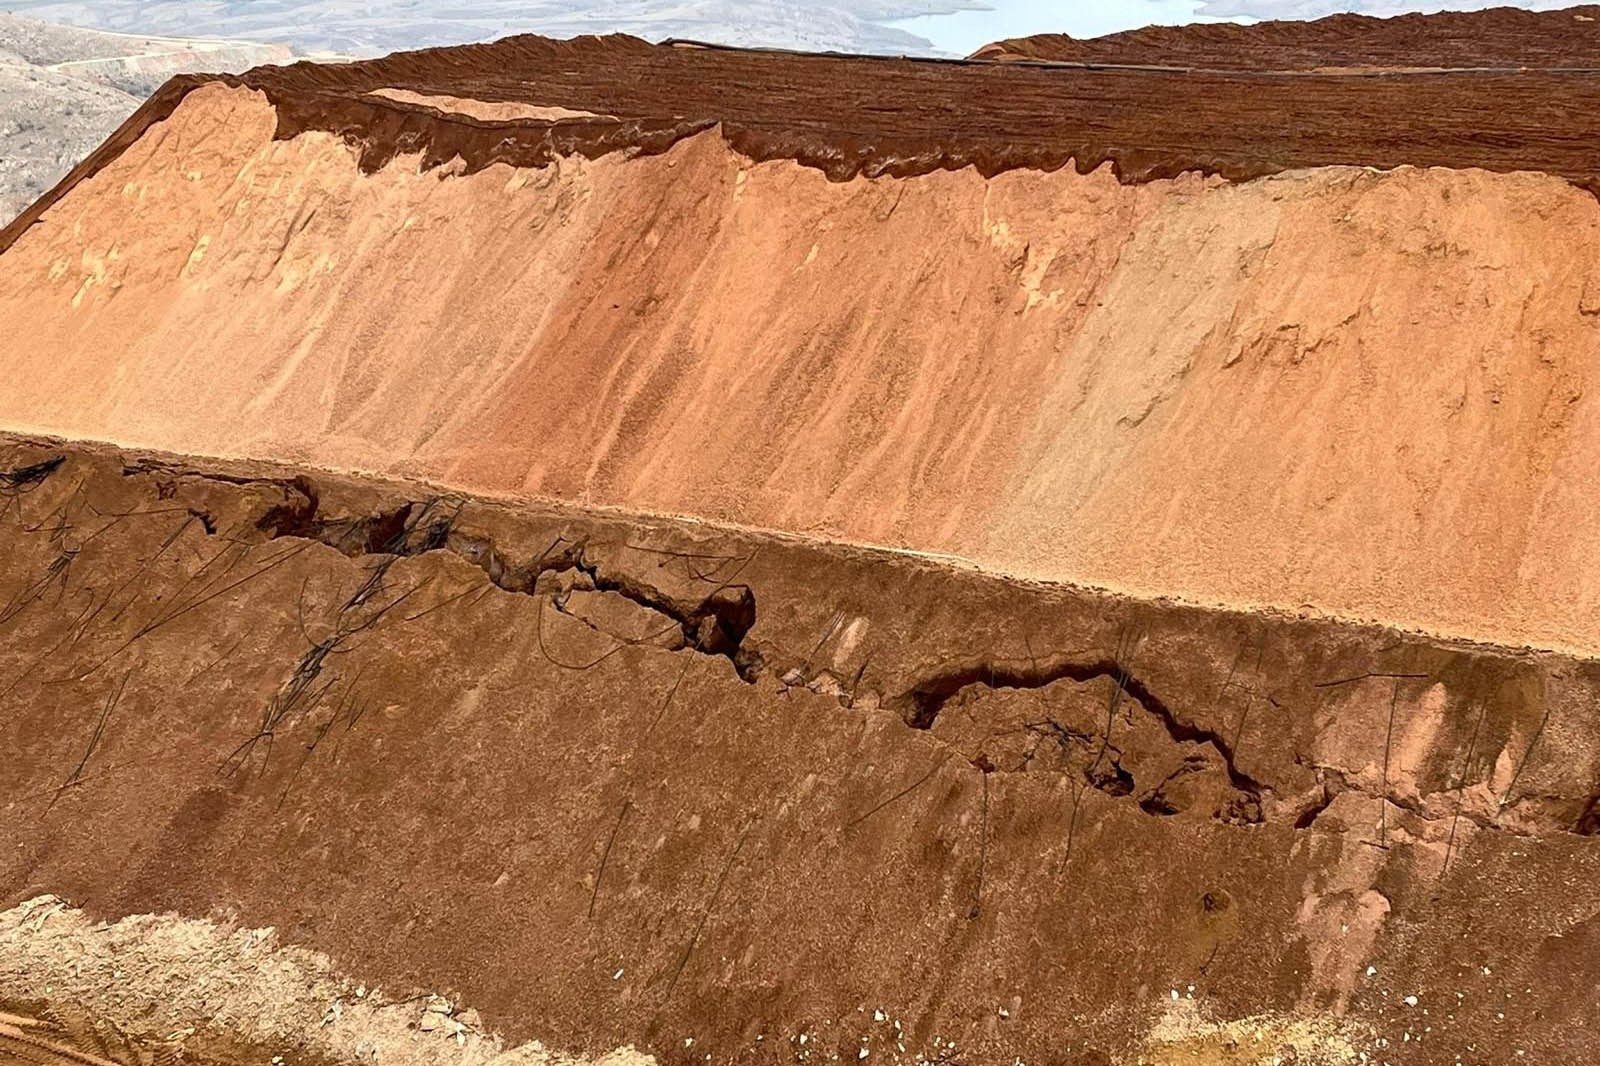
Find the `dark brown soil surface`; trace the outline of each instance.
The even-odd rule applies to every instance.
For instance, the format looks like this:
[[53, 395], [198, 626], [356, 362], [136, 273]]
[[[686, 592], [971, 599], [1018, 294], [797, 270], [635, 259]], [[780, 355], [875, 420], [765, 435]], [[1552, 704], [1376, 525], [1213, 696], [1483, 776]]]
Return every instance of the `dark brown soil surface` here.
[[1265, 1018], [1330, 1019], [1350, 1047], [1418, 1066], [1480, 1061], [1589, 1062], [1596, 1047], [1591, 1007], [1600, 976], [1599, 666], [1592, 661], [1269, 614], [1229, 613], [1010, 582], [924, 560], [662, 520], [488, 501], [329, 475], [12, 441], [0, 456], [0, 744], [12, 755], [0, 780], [0, 908], [51, 891], [103, 915], [227, 912], [323, 953], [373, 984], [459, 991], [496, 1030], [596, 1052], [633, 1042], [669, 1062], [846, 1060], [995, 1062], [1256, 1061], [1147, 1053], [1177, 1011], [1279, 1033]]
[[1600, 66], [1600, 6], [1585, 5], [1537, 13], [1507, 6], [1472, 12], [1446, 12], [1385, 17], [1339, 14], [1311, 21], [1268, 21], [1251, 25], [1213, 24], [1150, 27], [1088, 39], [1076, 39], [1064, 34], [1043, 34], [994, 42], [978, 50], [972, 58], [1104, 64], [1140, 64], [1233, 70], [1388, 69], [1557, 69]]
[[[718, 125], [734, 147], [756, 159], [793, 158], [842, 180], [857, 174], [913, 174], [972, 165], [987, 175], [1013, 168], [1095, 168], [1109, 161], [1124, 181], [1138, 182], [1194, 170], [1245, 179], [1291, 168], [1346, 164], [1386, 168], [1404, 165], [1547, 171], [1590, 188], [1600, 174], [1600, 71], [1593, 70], [1593, 32], [1565, 12], [1489, 38], [1479, 63], [1526, 52], [1549, 69], [1388, 74], [1268, 72], [1298, 54], [1359, 66], [1425, 66], [1478, 47], [1446, 48], [1452, 30], [1383, 36], [1369, 59], [1336, 19], [1312, 24], [1288, 47], [1267, 31], [1229, 44], [1232, 71], [1141, 68], [1156, 53], [1211, 55], [1218, 47], [1205, 33], [1186, 46], [1130, 40], [1096, 46], [1101, 63], [1128, 62], [1135, 66], [1096, 68], [827, 56], [647, 43], [620, 35], [559, 41], [524, 35], [486, 44], [408, 52], [361, 63], [260, 68], [225, 81], [263, 90], [280, 111], [280, 138], [311, 129], [333, 130], [363, 147], [363, 165], [375, 168], [402, 151], [422, 151], [431, 166], [461, 155], [470, 171], [499, 160], [528, 166], [570, 152], [660, 151], [689, 134]], [[172, 80], [62, 184], [0, 232], [1, 252], [63, 192], [105, 164], [205, 78], [186, 76]], [[484, 121], [368, 94], [380, 89], [567, 108], [615, 118]]]

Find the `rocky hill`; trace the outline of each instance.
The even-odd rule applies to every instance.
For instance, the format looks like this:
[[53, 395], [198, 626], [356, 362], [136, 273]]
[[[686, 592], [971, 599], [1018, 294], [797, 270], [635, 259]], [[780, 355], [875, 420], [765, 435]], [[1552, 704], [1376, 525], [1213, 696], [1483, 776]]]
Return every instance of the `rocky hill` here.
[[223, 40], [186, 40], [129, 36], [60, 26], [0, 13], [0, 220], [8, 221], [53, 185], [76, 163], [96, 147], [166, 79], [179, 72], [240, 70], [263, 63], [285, 61], [291, 56], [287, 46]]
[[654, 40], [677, 37], [707, 40], [723, 44], [917, 55], [931, 50], [929, 41], [890, 24], [908, 16], [980, 8], [979, 0], [693, 0], [273, 0], [217, 0], [204, 4], [173, 0], [10, 0], [11, 10], [54, 21], [127, 33], [161, 33], [177, 36], [247, 37], [292, 45], [302, 51], [325, 51], [368, 56], [405, 48], [484, 41], [514, 33], [537, 32], [554, 38], [621, 31]]

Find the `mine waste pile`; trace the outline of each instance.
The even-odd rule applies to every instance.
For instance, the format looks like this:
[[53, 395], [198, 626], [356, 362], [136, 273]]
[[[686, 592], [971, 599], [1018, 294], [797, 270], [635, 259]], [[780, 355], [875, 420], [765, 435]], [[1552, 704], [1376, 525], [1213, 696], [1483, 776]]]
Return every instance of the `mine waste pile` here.
[[1600, 405], [1600, 7], [1006, 40], [961, 63], [762, 52], [614, 37], [510, 39], [351, 63], [176, 78], [0, 237], [0, 1060], [57, 1066], [237, 1066], [938, 1063], [967, 1066], [1578, 1066], [1600, 1060]]

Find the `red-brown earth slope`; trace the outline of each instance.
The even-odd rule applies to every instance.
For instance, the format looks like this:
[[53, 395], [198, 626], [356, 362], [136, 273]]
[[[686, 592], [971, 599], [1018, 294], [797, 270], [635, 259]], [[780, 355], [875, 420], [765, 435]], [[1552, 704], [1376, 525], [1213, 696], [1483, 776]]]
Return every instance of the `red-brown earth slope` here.
[[[1253, 70], [1090, 69], [1023, 63], [927, 63], [528, 38], [359, 63], [177, 80], [0, 238], [0, 318], [9, 328], [0, 426], [13, 432], [0, 463], [0, 724], [9, 753], [0, 806], [13, 830], [0, 870], [7, 905], [55, 893], [107, 919], [162, 910], [273, 927], [359, 981], [461, 994], [493, 1029], [595, 1054], [631, 1042], [667, 1060], [1046, 1062], [1580, 1062], [1595, 1057], [1597, 700], [1594, 348], [1600, 337], [1600, 90], [1569, 12], [1481, 36], [1484, 60], [1526, 49], [1534, 69], [1383, 74], [1287, 71], [1279, 31], [1237, 36]], [[1397, 23], [1373, 63], [1436, 66], [1455, 27], [1510, 21]], [[0, 1004], [28, 999], [44, 948], [21, 934], [0, 942]], [[1338, 21], [1296, 32], [1341, 66]], [[32, 929], [38, 904], [0, 916], [0, 929]]]
[[[629, 1042], [668, 1061], [888, 1061], [1222, 1064], [1375, 1062], [1403, 1047], [1407, 1064], [1584, 1060], [1596, 1047], [1589, 991], [1600, 982], [1599, 668], [1593, 661], [1268, 614], [1217, 611], [1012, 582], [926, 560], [707, 526], [439, 493], [423, 486], [16, 441], [1, 450], [0, 743], [12, 756], [0, 781], [0, 895], [7, 904], [53, 892], [106, 917], [167, 911], [268, 926], [394, 1000], [432, 989], [477, 1007], [487, 1028], [595, 1054]], [[30, 938], [0, 939], [0, 1002], [65, 993]], [[159, 992], [99, 1006], [137, 1023], [170, 1011]], [[237, 1038], [254, 1032], [271, 996], [229, 1016]], [[316, 1044], [266, 1047], [299, 1063]]]

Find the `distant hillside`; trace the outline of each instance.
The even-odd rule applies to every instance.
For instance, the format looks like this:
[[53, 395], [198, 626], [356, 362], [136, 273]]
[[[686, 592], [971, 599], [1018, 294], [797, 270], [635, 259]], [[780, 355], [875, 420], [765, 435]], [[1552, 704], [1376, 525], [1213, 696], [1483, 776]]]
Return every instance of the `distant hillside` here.
[[0, 219], [9, 219], [54, 183], [80, 157], [95, 147], [138, 104], [135, 98], [112, 87], [31, 65], [11, 51], [0, 51]]
[[0, 219], [8, 220], [51, 186], [75, 163], [95, 147], [138, 106], [140, 100], [176, 72], [234, 71], [293, 57], [288, 46], [232, 40], [205, 40], [131, 36], [56, 25], [11, 15], [0, 15]]
[[8, 9], [51, 21], [108, 30], [188, 36], [239, 36], [294, 45], [297, 49], [373, 55], [395, 50], [484, 41], [509, 34], [529, 32], [555, 37], [622, 32], [657, 41], [671, 37], [686, 37], [736, 45], [900, 54], [926, 54], [933, 48], [928, 40], [885, 24], [903, 17], [984, 8], [981, 0], [591, 0], [283, 0], [269, 4], [235, 0], [199, 4], [173, 0], [8, 0]]

